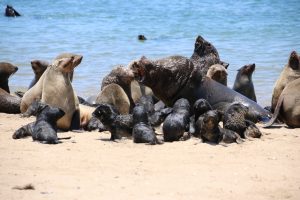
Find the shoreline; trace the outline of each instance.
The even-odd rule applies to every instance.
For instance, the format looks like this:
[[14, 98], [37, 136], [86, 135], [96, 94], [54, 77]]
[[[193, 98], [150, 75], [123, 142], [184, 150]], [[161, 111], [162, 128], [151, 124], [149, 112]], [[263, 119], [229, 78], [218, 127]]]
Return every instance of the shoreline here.
[[[8, 114], [0, 113], [1, 144], [0, 151], [1, 160], [0, 167], [0, 199], [90, 199], [178, 199], [228, 199], [300, 199], [300, 176], [298, 172], [300, 164], [300, 143], [299, 129], [289, 129], [282, 125], [278, 128], [266, 129], [260, 128], [264, 135], [259, 139], [246, 140], [243, 144], [213, 145], [201, 143], [195, 137], [190, 140], [156, 145], [134, 144], [132, 140], [127, 139], [116, 142], [109, 141], [110, 136], [108, 132], [99, 133], [98, 131], [78, 133], [71, 132], [57, 133], [61, 136], [72, 136], [71, 140], [64, 140], [62, 144], [48, 145], [32, 142], [32, 138], [13, 140], [11, 136], [15, 130], [24, 125], [35, 120], [34, 117], [22, 118], [17, 114]], [[31, 183], [35, 190], [18, 190], [12, 188], [17, 186], [21, 187]]]

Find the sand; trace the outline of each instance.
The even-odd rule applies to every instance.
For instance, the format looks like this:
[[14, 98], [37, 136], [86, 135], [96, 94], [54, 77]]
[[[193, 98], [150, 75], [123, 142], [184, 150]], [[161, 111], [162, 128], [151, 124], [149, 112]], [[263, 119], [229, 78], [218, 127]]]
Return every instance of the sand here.
[[[232, 144], [225, 146], [200, 143], [198, 139], [193, 138], [189, 140], [158, 145], [135, 144], [129, 139], [118, 142], [109, 141], [110, 134], [106, 132], [100, 133], [96, 131], [79, 133], [71, 132], [59, 133], [59, 136], [72, 136], [72, 139], [57, 145], [49, 145], [33, 142], [31, 138], [12, 140], [12, 133], [21, 126], [35, 120], [35, 118], [22, 118], [18, 115], [0, 113], [0, 200], [21, 200], [26, 199], [30, 200], [53, 199], [61, 200], [74, 199], [82, 200], [105, 199], [201, 199], [249, 199], [253, 200], [280, 199], [300, 199], [300, 129], [289, 129], [282, 125], [272, 129], [261, 129], [264, 134], [261, 139], [248, 140], [242, 144]], [[23, 187], [30, 183], [35, 190], [19, 190], [14, 187]]]

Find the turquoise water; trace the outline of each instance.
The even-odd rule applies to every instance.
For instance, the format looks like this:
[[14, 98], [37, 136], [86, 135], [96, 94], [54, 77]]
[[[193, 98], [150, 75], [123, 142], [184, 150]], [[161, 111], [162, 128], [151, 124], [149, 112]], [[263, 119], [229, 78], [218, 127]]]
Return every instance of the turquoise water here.
[[[84, 58], [80, 66], [76, 69], [73, 84], [78, 94], [85, 97], [99, 92], [102, 78], [117, 64], [128, 64], [131, 60], [139, 58], [143, 55], [150, 58], [158, 58], [176, 54], [190, 57], [193, 51], [195, 37], [200, 34], [218, 49], [221, 59], [229, 63], [229, 88], [233, 85], [237, 69], [246, 64], [255, 63], [256, 69], [253, 79], [259, 104], [269, 105], [274, 83], [287, 60], [291, 50], [297, 50], [300, 54], [300, 0], [277, 1], [273, 0], [258, 0], [238, 2], [234, 0], [223, 1], [219, 0], [213, 1], [206, 0], [202, 1], [191, 0], [187, 1], [172, 0], [132, 1], [115, 1], [93, 0], [80, 2], [75, 0], [55, 1], [45, 0], [41, 1], [31, 0], [22, 0], [6, 1], [0, 0], [0, 6], [4, 12], [6, 4], [10, 4], [24, 16], [17, 18], [8, 18], [0, 15], [0, 60], [10, 62], [19, 66], [19, 71], [10, 79], [10, 85], [13, 91], [19, 89], [26, 88], [29, 84], [33, 75], [30, 64], [31, 59], [51, 60], [61, 52], [72, 52], [82, 54]], [[137, 41], [137, 34], [143, 34], [149, 39], [144, 42]]]

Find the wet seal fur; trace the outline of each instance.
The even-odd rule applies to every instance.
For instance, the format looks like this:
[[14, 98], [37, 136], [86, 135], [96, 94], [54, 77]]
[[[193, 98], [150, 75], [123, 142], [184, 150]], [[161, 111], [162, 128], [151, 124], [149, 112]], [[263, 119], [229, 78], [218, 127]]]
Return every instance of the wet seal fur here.
[[8, 17], [17, 17], [21, 16], [12, 6], [8, 5], [7, 6], [5, 10], [5, 16]]
[[210, 110], [200, 116], [195, 123], [195, 132], [194, 136], [199, 138], [202, 139], [202, 142], [216, 143], [217, 144], [221, 142], [228, 143], [232, 143], [236, 142], [237, 143], [241, 143], [242, 141], [239, 135], [233, 131], [226, 129], [221, 128], [219, 125], [220, 119], [221, 121], [221, 116], [219, 112], [216, 110]]
[[80, 119], [79, 102], [77, 96], [74, 91], [70, 79], [70, 73], [73, 73], [74, 68], [80, 63], [82, 59], [82, 55], [76, 55], [69, 58], [63, 58], [54, 60], [52, 64], [48, 67], [39, 80], [34, 86], [25, 93], [22, 99], [20, 108], [22, 113], [24, 113], [33, 101], [41, 99], [42, 102], [50, 105], [56, 107], [60, 108], [66, 113], [63, 117], [58, 120], [57, 125], [61, 130], [80, 129]]
[[110, 140], [114, 141], [116, 139], [120, 139], [123, 137], [132, 137], [133, 121], [132, 115], [120, 115], [116, 109], [112, 105], [104, 103], [100, 103], [93, 113], [93, 116], [99, 119], [105, 127], [111, 134], [111, 136]]
[[163, 124], [162, 130], [163, 130], [164, 141], [167, 142], [171, 142], [180, 140], [183, 136], [185, 131], [186, 133], [189, 129], [190, 115], [190, 104], [187, 99], [181, 98], [176, 101], [173, 107], [173, 109], [172, 113], [167, 116]]
[[300, 78], [297, 79], [288, 83], [281, 93], [279, 99], [275, 108], [274, 114], [272, 118], [269, 122], [264, 125], [265, 128], [270, 127], [275, 121], [279, 116], [284, 122], [285, 123], [290, 127], [295, 128], [299, 128], [300, 126], [300, 96], [299, 92], [300, 88]]
[[152, 145], [159, 144], [163, 143], [157, 139], [156, 135], [155, 130], [150, 124], [148, 120], [148, 115], [145, 106], [141, 105], [137, 105], [133, 110], [133, 128], [132, 133], [133, 141], [136, 143], [148, 143]]
[[[27, 125], [23, 126], [19, 129], [13, 134], [13, 139], [19, 139], [28, 136], [32, 136], [32, 137], [34, 141], [38, 141], [49, 144], [55, 144], [59, 143], [59, 139], [57, 136], [57, 126], [56, 121], [60, 118], [65, 114], [64, 111], [58, 108], [52, 107], [46, 104], [42, 103], [38, 101], [34, 101], [28, 109], [24, 114], [22, 115], [28, 117], [32, 115], [36, 115], [36, 121]], [[64, 139], [70, 139], [69, 137], [67, 138], [61, 138]]]
[[289, 83], [296, 79], [300, 78], [300, 57], [297, 53], [296, 51], [292, 51], [289, 57], [288, 63], [285, 65], [280, 75], [275, 84], [272, 97], [271, 106], [272, 111], [274, 111], [280, 96], [282, 92], [287, 85]]
[[252, 79], [252, 75], [255, 69], [255, 64], [251, 64], [243, 66], [239, 69], [233, 86], [233, 90], [234, 90], [245, 96], [254, 101], [257, 102], [255, 92], [253, 83]]
[[132, 63], [130, 67], [135, 75], [136, 80], [151, 88], [155, 96], [169, 106], [173, 104], [178, 98], [186, 98], [192, 105], [197, 99], [204, 98], [209, 102], [213, 109], [217, 109], [223, 112], [232, 102], [239, 102], [250, 108], [247, 114], [247, 118], [255, 122], [258, 121], [262, 121], [271, 118], [271, 113], [265, 110], [255, 102], [227, 87], [207, 77], [203, 77], [196, 66], [195, 68], [193, 64], [188, 58], [180, 56], [171, 56], [153, 61], [143, 57], [139, 60]]

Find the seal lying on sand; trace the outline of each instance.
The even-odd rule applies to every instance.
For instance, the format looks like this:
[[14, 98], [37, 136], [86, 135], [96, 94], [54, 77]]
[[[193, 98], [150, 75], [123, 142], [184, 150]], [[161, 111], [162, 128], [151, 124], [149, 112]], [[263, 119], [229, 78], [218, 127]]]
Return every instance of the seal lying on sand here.
[[186, 98], [192, 105], [198, 99], [203, 98], [207, 100], [214, 109], [219, 109], [222, 113], [232, 102], [239, 102], [250, 108], [247, 114], [247, 118], [253, 121], [265, 120], [270, 117], [270, 113], [264, 109], [255, 102], [227, 87], [209, 78], [202, 76], [197, 67], [194, 67], [193, 63], [187, 58], [180, 56], [171, 56], [153, 61], [143, 57], [139, 60], [131, 63], [130, 67], [135, 75], [136, 80], [151, 88], [155, 96], [164, 102], [166, 105], [171, 106], [178, 98]]
[[181, 98], [176, 101], [173, 107], [173, 109], [172, 113], [168, 115], [163, 124], [162, 130], [163, 128], [164, 141], [168, 142], [177, 141], [184, 135], [184, 132], [187, 132], [189, 129], [190, 106], [190, 105], [187, 99]]
[[111, 133], [111, 137], [110, 140], [120, 139], [123, 137], [132, 137], [133, 121], [132, 115], [120, 115], [116, 109], [111, 105], [110, 104], [102, 103], [104, 104], [99, 104], [95, 111], [93, 112], [93, 116], [99, 119], [103, 124], [107, 130]]
[[300, 78], [300, 55], [299, 57], [296, 51], [292, 51], [290, 55], [288, 63], [285, 66], [278, 79], [275, 84], [272, 97], [271, 107], [272, 111], [274, 111], [278, 101], [279, 97], [281, 93], [288, 83], [299, 78]]
[[[59, 139], [57, 136], [57, 126], [56, 121], [60, 118], [65, 114], [64, 111], [58, 108], [52, 107], [46, 104], [42, 103], [38, 101], [34, 101], [28, 109], [23, 115], [27, 117], [28, 117], [32, 115], [36, 115], [36, 121], [27, 125], [24, 126], [17, 130], [13, 135], [13, 139], [19, 139], [28, 136], [32, 136], [33, 140], [40, 141], [49, 144], [55, 144], [59, 143]], [[65, 139], [70, 139], [68, 138], [62, 138]]]
[[0, 62], [0, 88], [1, 88], [7, 92], [10, 93], [9, 84], [8, 86], [9, 77], [13, 74], [18, 70], [18, 67], [15, 66], [10, 63], [4, 62]]
[[80, 63], [82, 59], [82, 55], [77, 55], [69, 58], [65, 58], [59, 59], [54, 60], [52, 64], [48, 67], [39, 80], [34, 86], [25, 93], [22, 99], [20, 108], [22, 113], [24, 113], [34, 100], [41, 99], [42, 102], [48, 104], [52, 106], [61, 108], [65, 113], [63, 117], [58, 120], [57, 124], [58, 128], [65, 130], [76, 129], [80, 129], [80, 124], [79, 103], [70, 81], [70, 72], [73, 72], [73, 69]]
[[50, 64], [46, 61], [38, 60], [35, 60], [31, 61], [31, 63], [32, 69], [34, 73], [34, 78], [31, 82], [28, 89], [29, 89], [35, 85], [38, 81], [42, 75], [49, 65]]
[[274, 115], [270, 121], [266, 124], [265, 123], [264, 127], [268, 127], [272, 125], [275, 122], [276, 118], [280, 116], [280, 120], [281, 118], [289, 127], [298, 128], [300, 127], [300, 92], [299, 94], [300, 86], [300, 78], [297, 79], [287, 84], [285, 88], [283, 90], [280, 96], [276, 106], [275, 108]]
[[233, 90], [234, 90], [254, 101], [257, 102], [253, 83], [252, 80], [252, 75], [255, 69], [255, 64], [251, 64], [243, 66], [239, 69], [234, 83]]
[[20, 113], [20, 107], [21, 99], [18, 97], [10, 95], [9, 93], [4, 90], [0, 88], [0, 112], [2, 113], [15, 114]]
[[148, 120], [148, 117], [146, 109], [143, 105], [137, 105], [133, 110], [133, 128], [132, 132], [133, 140], [135, 143], [148, 143], [153, 145], [157, 144], [161, 144], [161, 140], [160, 142], [156, 137], [155, 130], [150, 124]]

